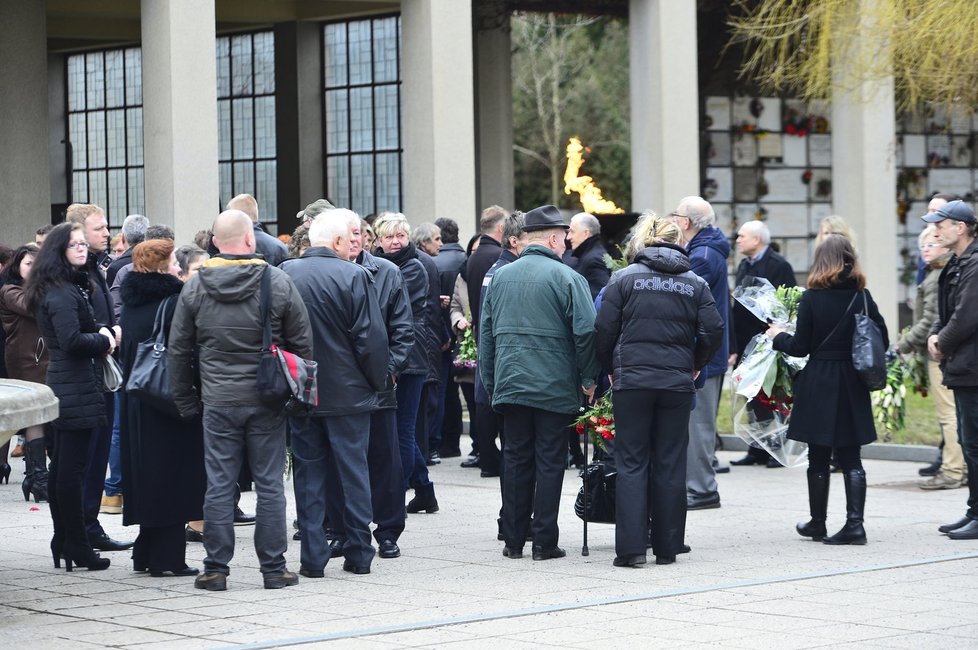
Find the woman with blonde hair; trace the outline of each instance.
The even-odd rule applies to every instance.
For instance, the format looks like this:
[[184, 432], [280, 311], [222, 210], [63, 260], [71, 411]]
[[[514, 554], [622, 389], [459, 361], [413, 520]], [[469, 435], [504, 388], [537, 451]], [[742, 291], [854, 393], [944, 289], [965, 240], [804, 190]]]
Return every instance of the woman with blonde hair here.
[[649, 538], [649, 511], [654, 512], [651, 527], [651, 543], [657, 564], [671, 564], [677, 555], [689, 550], [684, 541], [686, 513], [686, 472], [689, 416], [695, 392], [694, 379], [720, 346], [723, 334], [723, 323], [707, 283], [691, 271], [687, 253], [680, 244], [681, 234], [676, 224], [651, 214], [637, 224], [629, 250], [637, 251], [628, 267], [614, 274], [604, 292], [596, 323], [598, 359], [604, 371], [613, 375], [614, 413], [616, 426], [615, 455], [618, 474], [616, 489], [616, 567], [634, 567], [646, 563], [646, 543]]
[[819, 228], [815, 241], [815, 246], [818, 247], [829, 234], [836, 234], [845, 237], [852, 245], [853, 249], [857, 249], [856, 242], [856, 237], [851, 228], [844, 218], [838, 215], [829, 215], [821, 220]]

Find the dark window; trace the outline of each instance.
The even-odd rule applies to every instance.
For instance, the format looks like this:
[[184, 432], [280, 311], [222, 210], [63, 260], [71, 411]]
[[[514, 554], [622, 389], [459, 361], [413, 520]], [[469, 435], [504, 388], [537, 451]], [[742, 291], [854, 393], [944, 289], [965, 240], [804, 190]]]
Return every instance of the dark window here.
[[142, 84], [141, 79], [141, 52], [139, 48], [125, 48], [67, 56], [67, 84], [68, 138], [70, 149], [68, 198], [70, 202], [94, 203], [104, 207], [110, 227], [119, 228], [127, 214], [144, 212]]
[[274, 39], [272, 31], [217, 37], [217, 81], [219, 144], [220, 201], [222, 206], [235, 195], [241, 193], [252, 194], [258, 202], [262, 221], [274, 231], [277, 217], [275, 78]]
[[330, 23], [323, 26], [325, 147], [327, 196], [336, 204], [363, 214], [385, 210], [401, 211], [401, 164], [402, 150], [400, 132], [400, 17], [390, 17]]

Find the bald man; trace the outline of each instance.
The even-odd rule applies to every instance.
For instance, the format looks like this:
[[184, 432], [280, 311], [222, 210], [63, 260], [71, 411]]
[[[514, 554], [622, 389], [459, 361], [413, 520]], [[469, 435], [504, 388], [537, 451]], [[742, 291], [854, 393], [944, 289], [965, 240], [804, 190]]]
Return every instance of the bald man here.
[[[313, 346], [308, 314], [300, 295], [290, 277], [257, 255], [253, 220], [241, 210], [226, 210], [213, 223], [213, 241], [220, 254], [208, 260], [186, 284], [180, 294], [170, 330], [168, 360], [173, 399], [182, 418], [202, 417], [207, 488], [204, 504], [205, 536], [205, 573], [197, 577], [194, 587], [214, 591], [224, 590], [235, 543], [234, 525], [235, 485], [243, 459], [247, 457], [258, 497], [254, 541], [266, 590], [296, 585], [298, 576], [287, 570], [284, 554], [287, 548], [286, 509], [283, 479], [285, 451], [285, 416], [264, 406], [259, 400], [255, 385], [263, 333], [260, 306], [263, 274], [270, 273], [269, 310], [273, 343], [303, 358], [312, 358]], [[194, 390], [193, 350], [197, 349], [201, 396]]]
[[227, 211], [240, 211], [248, 216], [254, 235], [257, 253], [262, 255], [267, 263], [273, 266], [277, 266], [288, 257], [288, 248], [284, 243], [266, 232], [259, 218], [259, 212], [257, 200], [251, 194], [238, 194], [229, 201], [226, 206]]

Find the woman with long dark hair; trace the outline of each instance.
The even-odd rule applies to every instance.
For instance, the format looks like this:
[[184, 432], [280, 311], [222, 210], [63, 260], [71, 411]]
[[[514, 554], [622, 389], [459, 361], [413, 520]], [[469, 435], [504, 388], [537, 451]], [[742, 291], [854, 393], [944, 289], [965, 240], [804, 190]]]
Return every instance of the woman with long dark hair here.
[[82, 226], [66, 222], [52, 229], [35, 259], [25, 287], [28, 308], [34, 312], [49, 356], [46, 383], [59, 399], [59, 418], [53, 422], [54, 450], [49, 476], [49, 498], [54, 530], [51, 546], [55, 567], [60, 567], [60, 557], [66, 558], [66, 568], [70, 571], [73, 563], [95, 570], [106, 569], [111, 563], [93, 551], [84, 524], [82, 497], [83, 480], [93, 428], [106, 424], [106, 410], [101, 377], [95, 363], [115, 349], [115, 334], [97, 323], [88, 299], [92, 287], [84, 270], [88, 257], [88, 246]]
[[[201, 520], [205, 486], [203, 436], [200, 417], [184, 420], [130, 394], [125, 394], [122, 403], [123, 428], [121, 441], [124, 504], [123, 524], [140, 526], [133, 550], [133, 562], [135, 571], [148, 571], [154, 578], [170, 573], [176, 576], [198, 575], [198, 569], [187, 567], [185, 559], [185, 522]], [[177, 277], [181, 270], [175, 255], [173, 242], [169, 240], [147, 240], [137, 245], [132, 251], [133, 269], [124, 279], [121, 286], [122, 359], [125, 376], [130, 376], [138, 345], [152, 337], [158, 313], [162, 309], [163, 331], [168, 332], [178, 296], [184, 283]]]
[[[0, 273], [0, 322], [6, 335], [4, 351], [5, 362], [9, 378], [40, 383], [45, 383], [47, 356], [33, 311], [28, 309], [24, 292], [24, 283], [29, 274], [39, 248], [31, 243], [17, 248], [11, 260]], [[24, 429], [25, 441], [24, 450], [26, 473], [22, 485], [25, 501], [33, 494], [35, 502], [48, 501], [48, 474], [45, 448], [44, 425], [35, 425]], [[5, 477], [9, 477], [10, 467], [4, 463]]]
[[[795, 378], [793, 407], [787, 437], [809, 444], [808, 489], [811, 521], [795, 526], [799, 534], [827, 544], [866, 544], [866, 536], [863, 523], [866, 491], [866, 475], [861, 463], [860, 447], [875, 440], [876, 436], [869, 391], [859, 378], [852, 363], [852, 341], [855, 324], [854, 315], [864, 310], [864, 298], [868, 315], [879, 327], [888, 347], [887, 329], [875, 303], [865, 288], [866, 280], [851, 242], [840, 234], [828, 234], [816, 249], [805, 292], [800, 300], [795, 335], [790, 334], [773, 325], [767, 332], [775, 349], [796, 357], [810, 356], [806, 366]], [[827, 537], [826, 522], [832, 451], [843, 471], [847, 505], [847, 522], [837, 534]]]
[[612, 374], [614, 419], [616, 424], [615, 457], [618, 473], [616, 488], [616, 567], [636, 567], [645, 563], [650, 511], [654, 514], [651, 523], [651, 545], [658, 564], [672, 564], [678, 554], [689, 551], [684, 542], [686, 515], [686, 474], [689, 416], [695, 394], [694, 379], [721, 345], [724, 326], [707, 283], [693, 272], [677, 225], [653, 215], [646, 216], [636, 227], [632, 242], [637, 251], [630, 265], [614, 275], [605, 289], [595, 324], [598, 359], [606, 373]]

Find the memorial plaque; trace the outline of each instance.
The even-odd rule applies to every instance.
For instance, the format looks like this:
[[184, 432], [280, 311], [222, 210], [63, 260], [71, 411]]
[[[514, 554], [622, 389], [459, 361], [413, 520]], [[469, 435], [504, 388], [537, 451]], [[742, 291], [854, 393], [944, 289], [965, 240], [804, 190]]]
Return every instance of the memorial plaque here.
[[711, 202], [729, 202], [733, 200], [733, 170], [728, 167], [709, 167], [706, 171], [707, 182], [704, 183], [704, 198]]
[[904, 135], [902, 148], [903, 154], [902, 166], [907, 167], [925, 167], [927, 164], [926, 141], [926, 137], [922, 135]]
[[764, 207], [768, 210], [767, 223], [773, 237], [805, 237], [809, 236], [808, 211], [806, 204], [790, 203], [765, 203]]
[[761, 134], [757, 136], [758, 157], [765, 159], [772, 159], [781, 160], [783, 153], [782, 142], [783, 138], [780, 133], [768, 132], [770, 133]]
[[730, 133], [712, 132], [709, 135], [711, 146], [708, 152], [708, 157], [707, 164], [712, 166], [727, 165], [731, 165], [731, 137]]
[[710, 96], [706, 98], [705, 107], [705, 113], [710, 119], [709, 130], [722, 131], [729, 131], [731, 127], [731, 100], [727, 97]]
[[938, 192], [953, 194], [964, 196], [973, 192], [973, 171], [969, 169], [931, 169], [928, 174], [927, 179], [928, 193]]
[[756, 169], [752, 168], [740, 168], [733, 170], [733, 193], [735, 202], [751, 202], [757, 200], [757, 183], [758, 179]]
[[808, 269], [810, 265], [809, 258], [809, 240], [805, 239], [793, 239], [785, 242], [785, 247], [782, 254], [791, 265], [796, 274], [804, 274]]
[[763, 109], [757, 121], [759, 129], [781, 132], [782, 122], [781, 100], [779, 98], [767, 97], [760, 98]]
[[971, 136], [965, 135], [955, 135], [951, 137], [951, 156], [950, 165], [957, 167], [972, 167], [972, 149], [967, 145]]
[[766, 169], [763, 174], [768, 186], [768, 193], [762, 198], [766, 201], [776, 201], [805, 202], [807, 198], [807, 187], [802, 179], [804, 170], [796, 169]]
[[757, 163], [757, 140], [755, 136], [749, 133], [745, 133], [741, 135], [733, 137], [732, 148], [732, 157], [733, 165], [739, 167], [754, 167]]
[[782, 161], [785, 166], [803, 167], [807, 166], [807, 137], [802, 137], [785, 135], [782, 140], [783, 152]]
[[816, 202], [831, 202], [832, 198], [831, 187], [831, 179], [832, 177], [830, 169], [813, 169], [811, 179], [808, 184], [809, 200]]
[[809, 165], [815, 167], [828, 167], [832, 165], [831, 156], [831, 135], [812, 135], [807, 138], [809, 147]]

